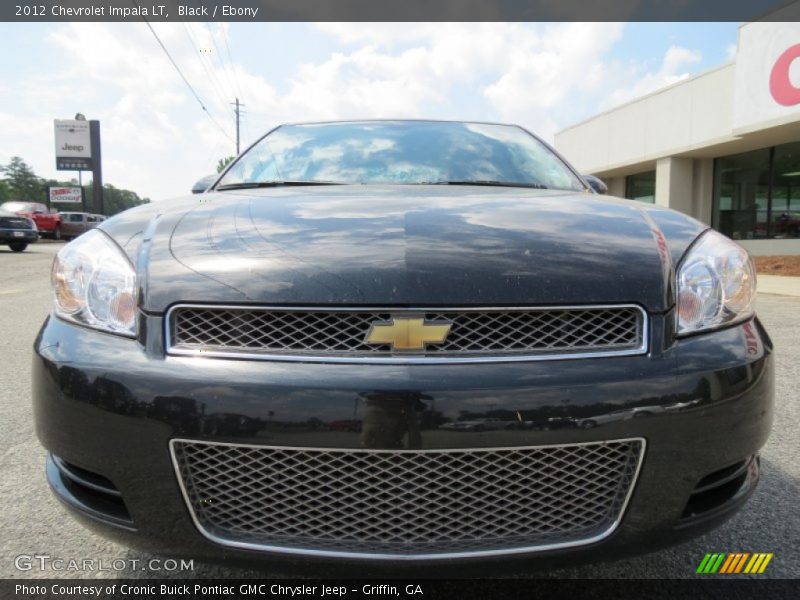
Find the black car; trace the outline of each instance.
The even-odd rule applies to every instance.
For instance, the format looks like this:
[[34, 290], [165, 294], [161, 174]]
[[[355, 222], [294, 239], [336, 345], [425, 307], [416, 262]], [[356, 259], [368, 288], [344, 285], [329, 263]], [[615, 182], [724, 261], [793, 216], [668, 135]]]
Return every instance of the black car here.
[[39, 237], [38, 231], [34, 221], [28, 218], [20, 216], [6, 211], [0, 210], [0, 245], [6, 245], [14, 252], [23, 252], [29, 244], [37, 242]]
[[[502, 558], [579, 560], [644, 552], [707, 531], [740, 509], [759, 481], [759, 450], [768, 438], [773, 414], [773, 345], [754, 312], [755, 273], [743, 248], [686, 215], [662, 207], [599, 195], [557, 152], [519, 126], [427, 121], [361, 121], [280, 126], [245, 151], [204, 193], [138, 207], [115, 216], [61, 249], [52, 268], [56, 302], [35, 343], [33, 394], [38, 435], [48, 451], [47, 478], [57, 497], [88, 525], [125, 543], [173, 555], [346, 564], [423, 565]], [[486, 423], [500, 415], [519, 427], [446, 428], [464, 418]], [[601, 415], [656, 406], [637, 419], [601, 419]], [[323, 426], [319, 423], [358, 423], [358, 427]], [[595, 427], [576, 426], [591, 417]]]

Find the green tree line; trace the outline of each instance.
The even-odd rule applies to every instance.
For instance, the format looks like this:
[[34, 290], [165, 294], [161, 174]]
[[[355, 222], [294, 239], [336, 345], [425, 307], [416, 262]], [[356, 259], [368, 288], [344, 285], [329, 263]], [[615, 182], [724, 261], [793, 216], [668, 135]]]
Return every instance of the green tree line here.
[[[0, 166], [0, 203], [13, 200], [46, 203], [47, 199], [48, 188], [61, 186], [78, 187], [77, 179], [63, 180], [47, 179], [37, 176], [32, 168], [21, 157], [13, 156], [8, 164]], [[129, 208], [150, 202], [149, 198], [143, 198], [131, 190], [121, 189], [109, 184], [103, 184], [103, 214], [110, 216], [123, 211]], [[95, 202], [91, 185], [83, 185], [86, 211], [100, 214], [99, 206]], [[78, 205], [70, 204], [57, 204], [54, 208], [67, 211], [79, 210]]]

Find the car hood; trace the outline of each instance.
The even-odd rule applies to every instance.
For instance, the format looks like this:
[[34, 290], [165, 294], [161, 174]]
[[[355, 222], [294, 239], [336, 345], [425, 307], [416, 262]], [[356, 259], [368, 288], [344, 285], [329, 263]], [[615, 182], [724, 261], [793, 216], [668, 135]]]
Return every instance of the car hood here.
[[178, 302], [306, 305], [505, 306], [637, 303], [652, 311], [665, 311], [673, 304], [672, 267], [705, 226], [689, 217], [661, 208], [593, 194], [511, 188], [432, 186], [324, 186], [262, 189], [203, 194], [179, 200], [156, 203], [123, 213], [99, 226], [123, 247], [138, 269], [143, 310], [159, 312]]

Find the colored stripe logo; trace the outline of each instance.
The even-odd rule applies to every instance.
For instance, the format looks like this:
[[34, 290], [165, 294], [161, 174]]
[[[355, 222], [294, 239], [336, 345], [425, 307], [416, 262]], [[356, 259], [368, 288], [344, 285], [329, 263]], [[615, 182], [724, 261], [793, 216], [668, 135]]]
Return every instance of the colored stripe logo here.
[[775, 554], [771, 553], [753, 553], [742, 552], [738, 553], [707, 553], [696, 570], [697, 574], [737, 574], [741, 573], [748, 574], [760, 574], [764, 572]]

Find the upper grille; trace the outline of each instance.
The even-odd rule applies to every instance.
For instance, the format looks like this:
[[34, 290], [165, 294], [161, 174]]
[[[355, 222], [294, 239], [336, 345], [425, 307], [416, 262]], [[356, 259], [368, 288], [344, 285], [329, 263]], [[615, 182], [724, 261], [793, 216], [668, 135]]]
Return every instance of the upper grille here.
[[609, 535], [618, 524], [633, 485], [645, 444], [637, 439], [572, 445], [460, 450], [352, 450], [275, 447], [173, 440], [170, 446], [189, 510], [202, 533], [215, 541], [233, 546], [289, 552], [407, 558], [519, 552], [590, 543]]
[[[591, 353], [628, 354], [645, 351], [645, 313], [637, 306], [618, 306], [514, 309], [305, 309], [196, 306], [177, 306], [170, 311], [168, 322], [169, 350], [174, 353], [242, 353], [255, 356], [287, 357], [402, 358], [416, 355], [425, 359], [440, 357], [541, 357]], [[365, 340], [372, 324], [405, 316], [423, 317], [429, 321], [447, 321], [453, 324], [444, 343], [427, 346], [424, 352], [393, 352], [390, 345], [368, 345]]]
[[31, 223], [28, 219], [21, 217], [0, 217], [0, 229], [23, 229], [28, 230], [32, 229]]

